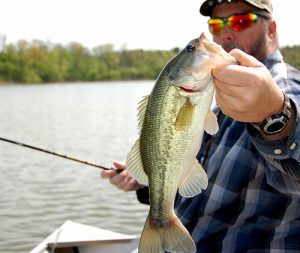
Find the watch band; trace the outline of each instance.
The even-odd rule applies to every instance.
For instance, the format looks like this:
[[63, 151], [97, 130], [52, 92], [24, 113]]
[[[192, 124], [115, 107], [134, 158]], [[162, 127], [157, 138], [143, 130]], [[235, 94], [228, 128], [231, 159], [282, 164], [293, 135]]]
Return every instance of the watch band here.
[[271, 135], [283, 131], [286, 126], [291, 115], [291, 104], [290, 100], [287, 95], [283, 92], [284, 98], [283, 108], [282, 111], [269, 117], [262, 122], [260, 123], [251, 123], [253, 127], [257, 129], [259, 131], [264, 133], [268, 135]]

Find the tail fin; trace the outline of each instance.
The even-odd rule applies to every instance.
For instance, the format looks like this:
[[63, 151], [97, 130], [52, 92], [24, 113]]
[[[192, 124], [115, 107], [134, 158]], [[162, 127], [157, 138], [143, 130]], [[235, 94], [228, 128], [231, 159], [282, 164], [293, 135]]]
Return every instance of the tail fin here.
[[141, 237], [139, 245], [139, 253], [163, 253], [166, 251], [174, 253], [192, 253], [196, 252], [196, 247], [192, 239], [187, 230], [182, 224], [175, 214], [170, 221], [169, 224], [163, 227], [156, 227], [150, 224], [150, 219], [149, 215], [148, 215]]

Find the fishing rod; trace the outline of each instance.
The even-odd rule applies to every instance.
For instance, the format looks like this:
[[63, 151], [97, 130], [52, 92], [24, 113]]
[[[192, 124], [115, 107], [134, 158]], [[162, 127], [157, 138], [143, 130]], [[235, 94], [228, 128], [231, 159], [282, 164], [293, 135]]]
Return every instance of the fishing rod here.
[[38, 147], [15, 141], [8, 139], [0, 137], [0, 140], [6, 142], [13, 144], [31, 149], [49, 154], [63, 158], [81, 163], [87, 165], [99, 168], [105, 170], [114, 170], [118, 172], [122, 171], [121, 170], [112, 168], [108, 168], [101, 165], [97, 164], [87, 161], [76, 158], [62, 154], [45, 149]]

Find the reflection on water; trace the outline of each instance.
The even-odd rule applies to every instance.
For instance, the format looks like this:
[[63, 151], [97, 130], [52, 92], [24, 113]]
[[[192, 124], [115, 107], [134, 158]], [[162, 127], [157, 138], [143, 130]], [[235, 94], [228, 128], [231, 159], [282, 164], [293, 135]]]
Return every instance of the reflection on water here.
[[[121, 192], [110, 185], [107, 181], [100, 179], [100, 170], [98, 169], [0, 141], [0, 193], [0, 252], [10, 253], [27, 252], [68, 219], [82, 223], [129, 234], [139, 234], [144, 223], [148, 207], [138, 203], [134, 192], [128, 193]], [[143, 95], [149, 94], [153, 84], [152, 80], [144, 82], [122, 82], [75, 84], [27, 86], [22, 85], [6, 86], [0, 86], [0, 136], [34, 145], [110, 167], [113, 160], [123, 160], [137, 137], [136, 125], [137, 103]]]

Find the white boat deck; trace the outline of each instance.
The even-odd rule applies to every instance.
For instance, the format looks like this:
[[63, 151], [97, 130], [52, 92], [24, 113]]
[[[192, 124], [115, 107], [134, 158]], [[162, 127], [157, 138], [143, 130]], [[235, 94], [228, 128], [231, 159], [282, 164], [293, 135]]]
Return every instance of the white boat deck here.
[[91, 226], [81, 224], [68, 220], [60, 227], [50, 235], [29, 253], [44, 253], [53, 252], [65, 253], [69, 252], [92, 253], [121, 253], [130, 253], [134, 251], [138, 247], [138, 243], [139, 239], [137, 236], [129, 235], [118, 233], [107, 230], [102, 229]]

